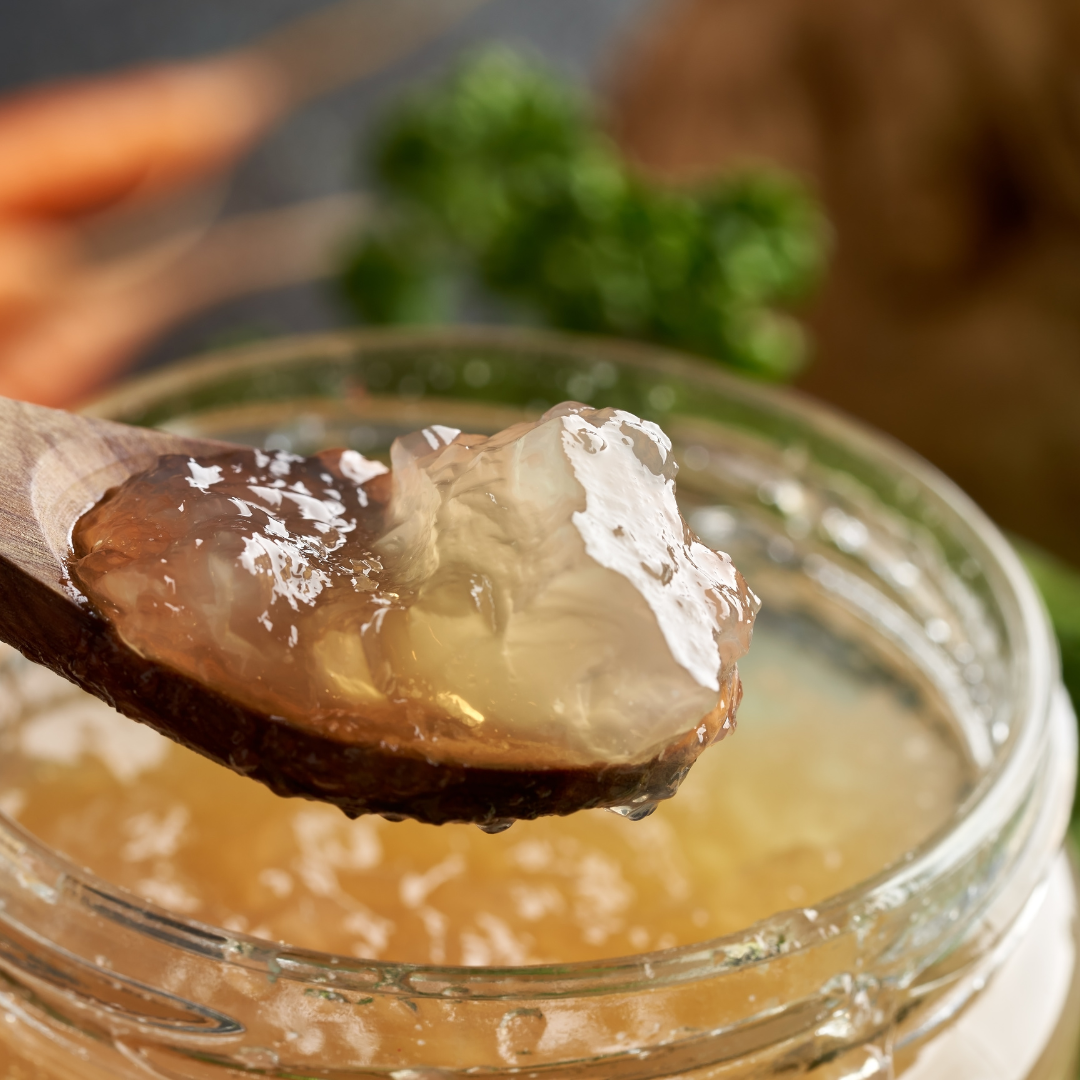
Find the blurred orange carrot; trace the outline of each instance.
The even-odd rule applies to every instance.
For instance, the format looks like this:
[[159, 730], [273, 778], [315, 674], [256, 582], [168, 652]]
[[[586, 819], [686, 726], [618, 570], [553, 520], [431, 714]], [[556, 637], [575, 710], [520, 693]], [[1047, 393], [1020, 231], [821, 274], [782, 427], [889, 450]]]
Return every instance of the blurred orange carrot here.
[[21, 316], [47, 300], [65, 283], [75, 269], [78, 253], [69, 230], [48, 222], [0, 218], [0, 333], [4, 330], [13, 318]]
[[335, 240], [362, 220], [368, 205], [361, 196], [346, 194], [325, 197], [267, 212], [232, 217], [209, 231], [182, 255], [163, 265], [139, 253], [63, 276], [62, 249], [56, 249], [57, 260], [41, 269], [54, 275], [43, 302], [29, 303], [5, 323], [0, 309], [0, 395], [60, 407], [79, 402], [124, 368], [131, 356], [176, 320], [229, 297], [315, 279], [330, 273]]
[[[455, 23], [483, 0], [335, 0], [242, 49], [197, 61], [169, 63], [29, 89], [0, 102], [0, 394], [58, 406], [74, 403], [123, 370], [141, 348], [177, 320], [228, 297], [316, 278], [328, 271], [325, 254], [341, 233], [356, 226], [356, 198], [334, 197], [212, 225], [205, 204], [231, 166], [280, 117], [310, 97], [381, 69]], [[190, 219], [193, 195], [199, 221]]]
[[105, 77], [70, 81], [20, 93], [0, 105], [0, 215], [74, 215], [102, 209], [136, 192], [149, 193], [181, 185], [205, 173], [224, 167], [252, 144], [284, 107], [286, 94], [279, 72], [253, 55], [238, 53], [202, 62], [151, 67]]

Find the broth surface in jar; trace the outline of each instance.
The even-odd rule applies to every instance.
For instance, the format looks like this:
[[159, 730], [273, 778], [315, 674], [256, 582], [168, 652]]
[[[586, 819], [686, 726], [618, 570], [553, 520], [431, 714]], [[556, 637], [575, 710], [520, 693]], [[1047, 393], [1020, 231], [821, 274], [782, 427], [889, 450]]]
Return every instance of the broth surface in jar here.
[[662, 804], [651, 818], [636, 822], [602, 811], [518, 823], [507, 833], [491, 837], [468, 825], [434, 826], [369, 817], [350, 822], [333, 807], [277, 797], [143, 728], [39, 669], [27, 666], [22, 675], [38, 703], [10, 733], [0, 773], [8, 811], [36, 835], [105, 878], [185, 916], [294, 945], [375, 959], [415, 963], [513, 965], [597, 959], [690, 943], [738, 930], [776, 911], [815, 904], [896, 861], [947, 821], [970, 782], [962, 750], [909, 693], [809, 619], [774, 614], [760, 620], [754, 648], [742, 664], [747, 688], [743, 724], [721, 753], [703, 754], [675, 798]]

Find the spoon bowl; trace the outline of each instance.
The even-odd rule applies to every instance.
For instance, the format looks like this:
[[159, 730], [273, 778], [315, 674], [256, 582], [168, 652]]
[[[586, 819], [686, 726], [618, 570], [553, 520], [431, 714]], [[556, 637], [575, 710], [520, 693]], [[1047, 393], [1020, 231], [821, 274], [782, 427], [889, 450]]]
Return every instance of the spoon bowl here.
[[606, 806], [632, 817], [645, 816], [659, 799], [673, 794], [702, 747], [694, 731], [645, 762], [559, 767], [530, 767], [519, 759], [505, 764], [433, 761], [417, 751], [390, 744], [373, 734], [366, 742], [361, 723], [346, 740], [255, 709], [130, 647], [111, 622], [76, 587], [69, 572], [72, 529], [79, 518], [111, 489], [154, 465], [163, 454], [205, 457], [237, 449], [231, 444], [192, 439], [0, 398], [0, 425], [6, 434], [3, 446], [3, 496], [0, 500], [0, 638], [132, 718], [284, 796], [299, 796], [332, 803], [351, 816], [372, 813], [433, 823], [468, 821], [497, 832], [516, 820]]

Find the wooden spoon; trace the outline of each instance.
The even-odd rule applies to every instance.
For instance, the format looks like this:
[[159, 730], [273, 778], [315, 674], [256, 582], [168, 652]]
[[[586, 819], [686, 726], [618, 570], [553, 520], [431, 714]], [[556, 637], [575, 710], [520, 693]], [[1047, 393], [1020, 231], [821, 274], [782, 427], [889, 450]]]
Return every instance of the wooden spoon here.
[[357, 740], [346, 742], [247, 706], [131, 648], [74, 585], [68, 571], [73, 525], [110, 489], [152, 466], [161, 454], [182, 453], [200, 457], [237, 449], [229, 444], [196, 440], [0, 398], [0, 493], [0, 637], [34, 661], [47, 666], [130, 717], [285, 796], [301, 796], [333, 803], [352, 817], [371, 812], [431, 822], [470, 821], [497, 832], [516, 819], [568, 813], [591, 807], [613, 807], [638, 818], [675, 790], [702, 747], [694, 732], [645, 763], [557, 768], [523, 767], [520, 761], [500, 767], [430, 761], [421, 754]]

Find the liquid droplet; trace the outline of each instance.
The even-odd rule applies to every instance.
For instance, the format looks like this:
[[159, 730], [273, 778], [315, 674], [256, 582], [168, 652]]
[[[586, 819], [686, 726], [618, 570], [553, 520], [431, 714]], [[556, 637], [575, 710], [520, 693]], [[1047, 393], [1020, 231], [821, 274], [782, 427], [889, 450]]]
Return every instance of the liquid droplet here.
[[658, 801], [648, 801], [639, 803], [626, 805], [607, 807], [608, 811], [627, 818], [632, 821], [639, 821], [653, 814], [659, 805]]
[[497, 834], [505, 831], [513, 825], [515, 819], [503, 818], [497, 818], [484, 823], [478, 823], [478, 828], [482, 831], [489, 834]]

